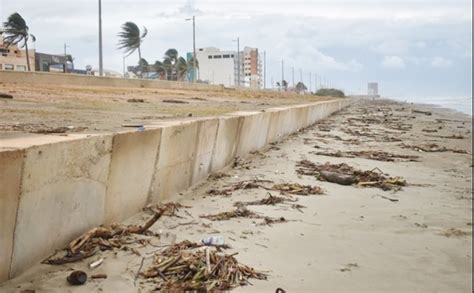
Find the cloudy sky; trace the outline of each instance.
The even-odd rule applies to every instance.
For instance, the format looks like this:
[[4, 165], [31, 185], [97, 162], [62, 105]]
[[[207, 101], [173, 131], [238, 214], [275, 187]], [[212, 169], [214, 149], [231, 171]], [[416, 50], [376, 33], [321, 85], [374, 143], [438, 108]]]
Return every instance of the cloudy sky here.
[[[309, 73], [316, 73], [328, 83], [344, 89], [350, 93], [365, 92], [367, 81], [379, 81], [381, 94], [394, 97], [471, 97], [472, 29], [471, 0], [395, 0], [391, 1], [375, 0], [333, 0], [329, 1], [289, 0], [225, 0], [179, 1], [145, 0], [103, 0], [104, 51], [104, 68], [122, 72], [122, 53], [116, 49], [118, 31], [124, 21], [133, 21], [148, 28], [149, 33], [142, 47], [143, 56], [150, 62], [161, 59], [166, 49], [174, 47], [182, 54], [192, 49], [192, 25], [184, 19], [195, 14], [197, 30], [197, 47], [215, 46], [224, 49], [235, 49], [234, 38], [240, 37], [241, 46], [251, 46], [267, 52], [267, 87], [281, 78], [281, 59], [285, 64], [285, 78], [291, 82], [291, 67], [295, 67], [295, 81], [299, 80], [301, 67], [304, 81], [308, 85]], [[63, 44], [68, 43], [68, 51], [75, 57], [76, 67], [83, 68], [88, 64], [97, 67], [97, 0], [0, 0], [0, 17], [3, 22], [12, 12], [18, 12], [26, 19], [31, 31], [37, 37], [36, 48], [39, 52], [63, 53]], [[127, 64], [134, 64], [138, 58], [135, 53], [126, 59]]]

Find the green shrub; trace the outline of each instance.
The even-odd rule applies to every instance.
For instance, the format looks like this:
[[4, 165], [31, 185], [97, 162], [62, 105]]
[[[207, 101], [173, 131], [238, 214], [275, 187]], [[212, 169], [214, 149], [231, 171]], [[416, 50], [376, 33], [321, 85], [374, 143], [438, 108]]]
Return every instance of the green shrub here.
[[323, 89], [319, 89], [315, 94], [315, 95], [320, 96], [324, 96], [341, 97], [341, 98], [345, 97], [345, 95], [343, 91], [338, 89], [330, 88], [321, 88]]

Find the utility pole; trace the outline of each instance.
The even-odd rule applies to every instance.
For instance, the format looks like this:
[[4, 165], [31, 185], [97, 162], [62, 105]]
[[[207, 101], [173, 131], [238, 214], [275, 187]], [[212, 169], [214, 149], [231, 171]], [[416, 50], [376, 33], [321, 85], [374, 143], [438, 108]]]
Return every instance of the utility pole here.
[[187, 21], [192, 20], [193, 24], [193, 83], [196, 83], [197, 68], [196, 59], [196, 51], [195, 34], [195, 16], [191, 17], [193, 18], [184, 19]]
[[315, 92], [317, 92], [318, 88], [318, 76], [316, 72], [315, 74]]
[[266, 89], [266, 51], [264, 51], [263, 55], [264, 53], [264, 89]]
[[300, 67], [300, 82], [304, 83], [303, 82], [303, 77], [302, 70]]
[[67, 73], [67, 47], [68, 47], [66, 43], [64, 43], [64, 73]]
[[240, 56], [240, 52], [239, 37], [237, 37], [237, 39], [232, 41], [236, 41], [237, 43], [237, 75], [238, 80], [237, 81], [237, 87], [240, 87], [241, 80], [240, 75], [241, 74], [240, 69], [240, 62], [241, 64]]
[[284, 72], [284, 60], [282, 60], [282, 66], [281, 81], [281, 87], [283, 91]]
[[310, 71], [309, 76], [309, 92], [311, 92], [312, 84], [312, 74]]
[[98, 0], [98, 4], [99, 20], [99, 75], [102, 76], [103, 76], [103, 59], [102, 40], [102, 9], [101, 0]]
[[294, 76], [294, 67], [292, 67], [292, 83], [293, 89], [295, 87]]
[[123, 56], [123, 77], [125, 78], [126, 73], [126, 69], [125, 60], [126, 56], [124, 54]]

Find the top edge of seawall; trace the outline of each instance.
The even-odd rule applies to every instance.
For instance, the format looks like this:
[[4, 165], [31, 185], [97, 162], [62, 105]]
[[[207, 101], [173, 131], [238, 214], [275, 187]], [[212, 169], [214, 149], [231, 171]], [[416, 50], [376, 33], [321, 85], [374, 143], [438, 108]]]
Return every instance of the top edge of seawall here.
[[246, 117], [256, 115], [263, 113], [271, 113], [315, 106], [323, 104], [329, 104], [338, 102], [345, 99], [337, 99], [287, 106], [282, 106], [269, 108], [257, 111], [238, 111], [226, 113], [214, 116], [192, 117], [169, 120], [165, 120], [149, 124], [144, 124], [143, 127], [135, 127], [128, 129], [110, 132], [90, 133], [47, 134], [23, 133], [16, 133], [9, 137], [0, 137], [0, 152], [5, 152], [9, 151], [22, 150], [38, 146], [73, 141], [88, 139], [95, 137], [113, 137], [114, 135], [121, 134], [142, 132], [155, 131], [163, 128], [189, 124], [204, 121], [224, 119], [228, 119], [238, 117]]

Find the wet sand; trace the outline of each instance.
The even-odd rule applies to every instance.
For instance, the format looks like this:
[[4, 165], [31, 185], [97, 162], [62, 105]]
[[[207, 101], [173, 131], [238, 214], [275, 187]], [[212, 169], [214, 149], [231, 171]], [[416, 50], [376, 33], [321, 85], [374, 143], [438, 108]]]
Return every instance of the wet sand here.
[[[179, 211], [181, 218], [164, 217], [152, 226], [151, 230], [162, 235], [161, 240], [153, 238], [152, 244], [157, 245], [184, 240], [199, 241], [206, 235], [222, 235], [232, 248], [227, 253], [235, 253], [238, 260], [259, 270], [268, 271], [268, 281], [250, 280], [254, 286], [237, 287], [236, 292], [274, 292], [278, 286], [290, 292], [471, 292], [472, 232], [472, 144], [472, 117], [444, 109], [385, 101], [367, 101], [353, 106], [246, 159], [248, 163], [224, 171], [229, 177], [211, 179], [171, 199], [192, 207]], [[17, 278], [0, 285], [0, 291], [5, 292], [33, 289], [40, 292], [148, 292], [154, 288], [154, 279], [134, 279], [142, 258], [129, 250], [105, 251], [85, 261], [57, 266], [33, 264], [31, 269]], [[280, 183], [296, 183], [320, 186], [325, 191], [325, 195], [294, 196], [303, 207], [300, 211], [283, 204], [272, 206], [248, 206], [249, 209], [265, 216], [284, 217], [289, 222], [261, 226], [259, 219], [236, 218], [225, 221], [211, 221], [198, 216], [232, 210], [235, 201], [250, 201], [264, 198], [269, 191], [264, 189], [243, 189], [234, 191], [230, 196], [209, 196], [206, 191], [220, 188], [243, 180], [262, 179]], [[397, 192], [368, 187], [346, 186], [320, 181], [312, 176], [300, 175], [295, 172], [297, 162], [304, 159], [317, 163], [345, 163], [362, 170], [379, 170], [392, 176], [401, 176], [408, 184]], [[417, 161], [396, 159], [392, 163], [357, 157], [351, 158], [317, 155], [313, 152], [334, 152], [339, 151], [384, 151], [393, 154], [418, 156]], [[66, 282], [66, 276], [73, 270], [81, 269], [89, 273], [107, 273], [108, 279], [88, 281], [84, 286], [72, 287]], [[150, 245], [142, 247], [130, 244], [144, 256], [151, 256], [157, 248]], [[150, 215], [142, 213], [130, 218], [126, 223], [143, 223]], [[105, 258], [104, 263], [93, 271], [86, 264], [101, 257]], [[442, 152], [423, 152], [414, 147], [426, 148], [426, 144], [436, 144], [432, 149], [447, 148]], [[411, 112], [412, 110], [431, 111], [432, 115]], [[151, 258], [145, 261], [144, 269], [151, 263]], [[261, 183], [270, 188], [274, 183]], [[270, 191], [271, 195], [279, 195], [278, 191]]]

